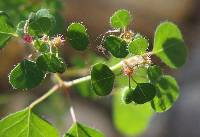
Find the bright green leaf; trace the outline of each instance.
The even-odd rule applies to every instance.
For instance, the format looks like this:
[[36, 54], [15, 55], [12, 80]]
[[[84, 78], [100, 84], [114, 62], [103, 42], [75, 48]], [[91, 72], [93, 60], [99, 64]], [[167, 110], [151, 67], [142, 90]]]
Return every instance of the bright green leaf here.
[[113, 120], [116, 127], [120, 132], [126, 135], [130, 136], [137, 135], [143, 133], [145, 129], [146, 129], [153, 114], [152, 110], [149, 103], [148, 103], [141, 105], [134, 105], [133, 103], [129, 104], [125, 104], [122, 102], [121, 95], [123, 93], [119, 92], [115, 92], [113, 102]]
[[41, 70], [55, 73], [57, 72], [59, 73], [63, 73], [66, 69], [66, 65], [61, 58], [57, 57], [55, 54], [49, 53], [45, 53], [41, 55], [40, 55], [37, 60], [36, 62], [38, 66]]
[[1, 11], [0, 12], [0, 49], [4, 47], [6, 44], [6, 43], [11, 37], [16, 35], [15, 32], [15, 30], [9, 21], [9, 17], [8, 16], [5, 12]]
[[68, 26], [67, 31], [67, 37], [70, 44], [74, 49], [79, 50], [84, 50], [88, 47], [89, 41], [89, 37], [87, 33], [87, 28], [86, 30], [85, 26], [80, 23], [72, 23], [72, 24]]
[[140, 55], [145, 53], [149, 45], [148, 40], [143, 37], [139, 37], [141, 38], [137, 38], [131, 41], [128, 46], [129, 52], [133, 54], [134, 55]]
[[133, 89], [133, 101], [138, 104], [143, 104], [147, 102], [152, 100], [155, 96], [156, 94], [156, 90], [155, 86], [149, 83], [138, 83], [135, 89], [134, 91]]
[[66, 132], [65, 137], [105, 137], [101, 132], [95, 129], [89, 127], [85, 125], [78, 123], [74, 123], [67, 133]]
[[165, 23], [161, 23], [157, 28], [155, 33], [154, 42], [153, 53], [157, 56], [166, 64], [170, 67], [173, 68], [178, 68], [185, 64], [187, 56], [187, 49], [183, 39], [182, 36], [181, 32], [178, 27], [174, 24], [170, 22], [163, 22]]
[[163, 73], [160, 67], [155, 65], [154, 66], [150, 66], [147, 71], [148, 72], [148, 76], [151, 82], [151, 83], [155, 84], [160, 78], [163, 74]]
[[179, 89], [178, 85], [176, 81], [173, 77], [167, 75], [163, 75], [159, 80], [156, 85], [157, 91], [155, 98], [152, 100], [151, 105], [153, 109], [157, 112], [162, 112], [166, 111], [172, 107], [172, 106], [175, 102], [179, 96]]
[[59, 137], [59, 134], [57, 130], [51, 125], [46, 121], [42, 119], [32, 112], [31, 111], [30, 109], [24, 109], [24, 110], [17, 112], [6, 117], [0, 121], [0, 137]]
[[122, 39], [113, 35], [106, 37], [104, 41], [104, 47], [109, 51], [110, 51], [113, 56], [117, 58], [125, 58], [128, 54], [127, 44], [126, 41], [125, 41]]
[[50, 49], [49, 45], [41, 40], [38, 39], [34, 41], [34, 46], [36, 49], [37, 50], [42, 53], [46, 53], [50, 51]]
[[49, 11], [50, 10], [45, 9], [41, 9], [39, 10], [35, 13], [31, 13], [29, 16], [29, 30], [30, 34], [36, 35], [40, 35], [47, 34], [54, 28], [56, 22], [54, 16], [51, 15]]
[[108, 95], [111, 91], [112, 91], [115, 77], [114, 73], [109, 69], [109, 67], [104, 64], [100, 63], [97, 64], [92, 67], [91, 74], [91, 84], [93, 88], [93, 89], [97, 95], [102, 96]]
[[132, 21], [132, 17], [129, 12], [129, 11], [122, 9], [123, 10], [119, 10], [114, 13], [110, 19], [110, 23], [113, 28], [117, 28], [118, 30], [118, 28], [122, 29], [127, 27], [130, 23]]
[[19, 89], [28, 89], [33, 88], [40, 84], [43, 79], [44, 79], [45, 75], [38, 67], [35, 62], [33, 62], [28, 60], [24, 60], [16, 66], [11, 72], [9, 76], [9, 81], [14, 88]]

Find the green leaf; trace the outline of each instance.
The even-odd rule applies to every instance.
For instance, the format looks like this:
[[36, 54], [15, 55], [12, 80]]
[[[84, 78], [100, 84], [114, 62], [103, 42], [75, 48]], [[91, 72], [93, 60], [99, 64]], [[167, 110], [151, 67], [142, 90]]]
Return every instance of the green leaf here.
[[129, 104], [126, 104], [122, 103], [121, 94], [124, 94], [121, 92], [115, 92], [113, 100], [113, 120], [116, 127], [120, 132], [128, 136], [132, 136], [135, 135], [135, 136], [144, 132], [148, 125], [153, 114], [153, 112], [151, 108], [149, 103], [148, 103], [141, 105], [134, 105], [133, 103]]
[[130, 89], [129, 87], [125, 87], [122, 92], [122, 99], [125, 104], [130, 104], [133, 100], [133, 95], [134, 97], [133, 90], [135, 89]]
[[149, 45], [148, 40], [143, 37], [138, 37], [140, 38], [137, 38], [130, 42], [128, 46], [129, 52], [133, 54], [134, 55], [140, 55], [145, 53]]
[[7, 14], [5, 12], [1, 11], [0, 12], [0, 49], [4, 47], [5, 46], [7, 41], [13, 36], [16, 36], [15, 31], [15, 30], [9, 20], [9, 18]]
[[41, 55], [40, 55], [37, 60], [36, 62], [38, 66], [41, 70], [55, 73], [57, 72], [59, 73], [63, 73], [66, 69], [66, 65], [62, 60], [62, 59], [57, 57], [55, 54], [49, 53], [45, 53]]
[[67, 37], [70, 44], [74, 49], [78, 50], [82, 51], [80, 50], [84, 50], [88, 47], [89, 41], [89, 37], [87, 33], [87, 28], [86, 30], [85, 26], [80, 23], [72, 23], [72, 24], [68, 26], [67, 31]]
[[151, 83], [155, 84], [160, 78], [163, 74], [163, 73], [160, 67], [155, 65], [154, 66], [150, 66], [147, 71], [148, 73], [148, 78], [150, 79]]
[[155, 96], [156, 94], [156, 90], [155, 86], [149, 83], [138, 83], [135, 89], [134, 91], [133, 89], [133, 101], [138, 104], [143, 104], [147, 102], [152, 100]]
[[24, 34], [24, 27], [26, 23], [26, 21], [22, 20], [24, 21], [20, 21], [17, 26], [16, 33], [20, 36], [22, 37]]
[[121, 29], [125, 28], [129, 25], [132, 20], [132, 16], [130, 15], [129, 11], [122, 9], [123, 10], [119, 10], [114, 13], [110, 19], [110, 23], [113, 28]]
[[125, 58], [128, 54], [127, 44], [126, 41], [125, 41], [122, 39], [113, 35], [106, 37], [106, 39], [104, 41], [104, 47], [109, 51], [110, 51], [113, 56], [117, 58]]
[[42, 53], [46, 53], [50, 51], [50, 47], [49, 47], [48, 43], [46, 43], [41, 40], [38, 39], [34, 41], [34, 46], [36, 49], [37, 50]]
[[170, 67], [173, 68], [178, 68], [184, 65], [186, 61], [187, 57], [187, 49], [183, 39], [182, 36], [181, 32], [177, 26], [171, 22], [163, 22], [165, 23], [161, 23], [157, 28], [155, 33], [154, 42], [153, 53], [157, 56], [166, 64]]
[[179, 89], [178, 85], [176, 81], [173, 77], [167, 75], [163, 75], [159, 80], [156, 85], [157, 91], [155, 98], [152, 100], [151, 105], [153, 109], [157, 112], [162, 112], [166, 111], [172, 107], [172, 106], [176, 101], [179, 96]]
[[67, 133], [66, 132], [65, 137], [105, 137], [101, 132], [95, 129], [89, 127], [85, 125], [78, 123], [74, 123]]
[[35, 13], [31, 13], [29, 16], [29, 33], [35, 35], [39, 35], [48, 34], [54, 27], [56, 22], [54, 16], [51, 15], [49, 11], [50, 10], [45, 9], [41, 9], [39, 10]]
[[58, 132], [54, 127], [44, 120], [39, 117], [35, 114], [29, 109], [24, 109], [24, 110], [17, 112], [6, 117], [0, 121], [0, 136], [3, 137], [59, 137], [59, 133]]
[[108, 95], [112, 90], [114, 82], [115, 76], [113, 72], [109, 69], [109, 67], [104, 64], [100, 63], [97, 64], [92, 67], [91, 74], [91, 84], [93, 88], [93, 89], [97, 95], [102, 96]]
[[11, 72], [9, 76], [9, 81], [12, 86], [17, 89], [30, 89], [35, 87], [40, 84], [43, 79], [44, 79], [45, 75], [38, 67], [35, 62], [33, 62], [28, 60], [24, 60], [16, 66]]

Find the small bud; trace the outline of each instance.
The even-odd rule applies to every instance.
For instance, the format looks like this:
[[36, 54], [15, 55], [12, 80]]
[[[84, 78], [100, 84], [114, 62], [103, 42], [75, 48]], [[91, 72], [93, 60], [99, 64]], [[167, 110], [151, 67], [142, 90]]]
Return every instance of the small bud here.
[[52, 41], [51, 41], [53, 46], [58, 47], [64, 44], [65, 40], [63, 36], [64, 35], [58, 35], [55, 37], [53, 37]]
[[33, 39], [31, 35], [27, 34], [26, 33], [23, 37], [23, 39], [26, 43], [30, 43], [29, 44], [33, 42]]
[[49, 36], [45, 34], [44, 34], [42, 38], [40, 39], [44, 42], [47, 43], [49, 40]]

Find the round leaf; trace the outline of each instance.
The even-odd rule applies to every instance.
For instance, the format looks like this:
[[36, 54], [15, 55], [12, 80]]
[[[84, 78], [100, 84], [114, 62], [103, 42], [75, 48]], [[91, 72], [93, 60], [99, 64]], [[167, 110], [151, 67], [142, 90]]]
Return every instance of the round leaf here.
[[133, 90], [135, 89], [130, 89], [129, 87], [125, 87], [123, 91], [122, 92], [122, 99], [125, 104], [130, 104], [133, 100]]
[[104, 64], [100, 63], [98, 64], [97, 64], [92, 67], [91, 74], [91, 83], [94, 90], [97, 95], [102, 96], [108, 95], [112, 90], [114, 82], [115, 75], [114, 74], [109, 68], [109, 67]]
[[176, 25], [171, 22], [163, 22], [165, 23], [161, 23], [157, 28], [155, 33], [154, 42], [153, 53], [157, 56], [166, 64], [170, 67], [173, 68], [178, 68], [185, 64], [187, 56], [187, 49], [183, 40], [182, 35], [179, 29]]
[[179, 89], [178, 85], [176, 81], [173, 77], [167, 75], [163, 75], [165, 76], [162, 76], [159, 80], [156, 85], [157, 91], [155, 98], [151, 101], [151, 105], [153, 109], [157, 112], [163, 112], [168, 110], [169, 109], [170, 109], [177, 99], [179, 95]]
[[29, 17], [29, 32], [34, 35], [40, 35], [47, 34], [54, 28], [55, 24], [55, 22], [56, 22], [54, 17], [50, 14], [49, 10], [45, 9], [41, 9], [39, 10], [35, 13], [31, 13]]
[[42, 119], [32, 112], [31, 111], [30, 109], [27, 109], [20, 111], [10, 115], [0, 121], [0, 136], [3, 137], [43, 137], [59, 137], [59, 134], [56, 128], [54, 127], [46, 121]]
[[70, 44], [74, 49], [79, 50], [84, 50], [88, 47], [89, 41], [89, 37], [86, 31], [87, 31], [85, 27], [86, 26], [84, 26], [80, 23], [72, 23], [67, 29], [67, 37]]
[[41, 70], [55, 73], [57, 72], [59, 73], [63, 73], [66, 69], [66, 64], [59, 58], [55, 56], [57, 55], [50, 53], [45, 53], [40, 56], [38, 58], [36, 62], [38, 66]]
[[148, 40], [142, 37], [138, 37], [140, 38], [137, 38], [130, 42], [128, 46], [129, 52], [135, 55], [140, 55], [145, 53], [149, 45]]
[[8, 16], [5, 12], [1, 11], [0, 12], [0, 49], [3, 48], [6, 44], [6, 43], [11, 37], [16, 35], [15, 32], [14, 28], [13, 27], [9, 21], [9, 17]]
[[123, 94], [119, 91], [117, 92], [115, 92], [113, 100], [113, 120], [116, 127], [120, 132], [128, 136], [136, 136], [144, 132], [146, 128], [147, 128], [153, 114], [153, 112], [151, 108], [149, 103], [146, 103], [142, 105], [134, 105], [133, 103], [129, 104], [126, 104], [122, 103], [121, 94]]
[[138, 104], [143, 104], [149, 101], [150, 101], [155, 97], [156, 93], [156, 87], [155, 89], [154, 85], [147, 83], [141, 83], [137, 84], [137, 85], [134, 91], [133, 92], [133, 101]]
[[127, 44], [126, 41], [125, 41], [122, 39], [118, 37], [112, 35], [107, 37], [106, 38], [104, 41], [104, 47], [109, 51], [110, 51], [113, 56], [117, 58], [125, 58], [128, 54]]
[[163, 74], [161, 68], [159, 66], [153, 65], [155, 66], [150, 66], [147, 71], [148, 75], [149, 80], [150, 78], [151, 83], [155, 84], [160, 78]]
[[118, 28], [122, 29], [128, 26], [132, 20], [132, 16], [130, 15], [129, 11], [122, 9], [123, 10], [119, 10], [114, 13], [110, 19], [110, 23], [113, 28], [117, 28], [118, 30]]
[[14, 88], [19, 89], [28, 89], [33, 88], [40, 84], [42, 80], [43, 80], [45, 75], [38, 67], [34, 62], [28, 60], [24, 60], [16, 66], [11, 72], [9, 76], [9, 81]]

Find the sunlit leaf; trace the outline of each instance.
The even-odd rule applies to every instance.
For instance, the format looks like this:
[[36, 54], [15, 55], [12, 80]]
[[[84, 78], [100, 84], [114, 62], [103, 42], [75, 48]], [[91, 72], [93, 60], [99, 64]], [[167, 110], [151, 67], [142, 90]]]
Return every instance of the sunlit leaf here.
[[177, 26], [171, 22], [163, 22], [165, 23], [161, 23], [157, 28], [155, 33], [154, 42], [153, 53], [157, 56], [166, 64], [170, 67], [173, 68], [178, 68], [184, 65], [185, 64], [187, 57], [187, 49], [183, 39], [182, 36], [181, 32]]
[[24, 110], [17, 112], [6, 117], [0, 121], [0, 136], [3, 137], [59, 137], [59, 134], [57, 130], [50, 124], [46, 121], [42, 119], [32, 112], [31, 111], [30, 109], [24, 109]]
[[16, 66], [11, 72], [9, 76], [9, 81], [12, 86], [17, 89], [28, 89], [33, 88], [40, 84], [42, 80], [43, 80], [45, 75], [38, 67], [35, 62], [33, 62], [28, 60], [24, 60]]
[[163, 73], [160, 67], [155, 65], [153, 66], [151, 66], [149, 67], [147, 73], [148, 71], [148, 78], [150, 79], [151, 83], [155, 84], [160, 78], [163, 74]]
[[96, 129], [88, 127], [88, 126], [78, 123], [74, 123], [67, 133], [66, 132], [65, 137], [105, 137], [101, 132]]

